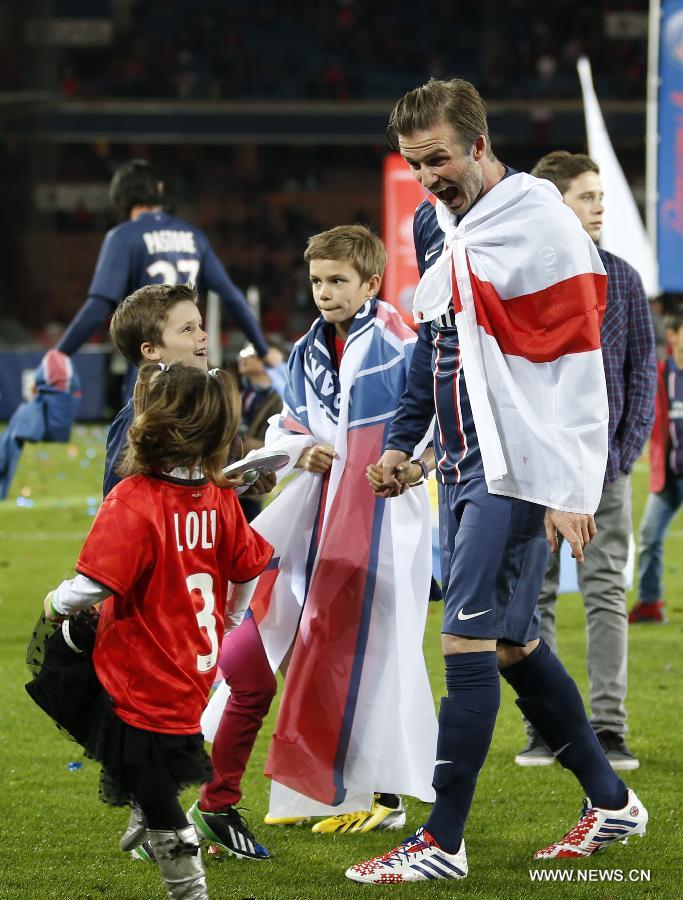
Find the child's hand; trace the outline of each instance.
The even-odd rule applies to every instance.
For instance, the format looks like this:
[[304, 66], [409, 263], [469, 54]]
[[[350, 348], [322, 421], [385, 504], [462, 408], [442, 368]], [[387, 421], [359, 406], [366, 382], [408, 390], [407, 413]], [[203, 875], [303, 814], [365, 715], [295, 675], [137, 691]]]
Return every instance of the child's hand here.
[[380, 465], [368, 466], [366, 472], [367, 478], [376, 494], [380, 496], [398, 496], [404, 493], [406, 489], [417, 483], [421, 483], [424, 477], [423, 471], [419, 464], [409, 461], [404, 461], [394, 468], [393, 483], [384, 483], [384, 470]]
[[392, 478], [391, 483], [386, 483], [384, 479], [384, 471], [381, 465], [369, 465], [366, 470], [366, 476], [376, 496], [386, 498], [400, 495], [405, 490], [405, 486], [400, 485], [396, 478]]
[[44, 613], [46, 620], [58, 623], [63, 622], [66, 616], [58, 614], [54, 609], [52, 603], [53, 591], [50, 591], [46, 596], [44, 600]]
[[366, 473], [369, 481], [376, 496], [386, 498], [400, 495], [406, 488], [406, 470], [411, 468], [408, 454], [397, 450], [386, 450], [375, 466], [368, 466]]
[[336, 455], [334, 448], [328, 445], [317, 444], [304, 450], [298, 460], [296, 467], [315, 473], [324, 474], [329, 470]]
[[277, 484], [277, 477], [275, 472], [261, 472], [257, 480], [240, 496], [244, 497], [254, 497], [263, 495], [271, 492]]

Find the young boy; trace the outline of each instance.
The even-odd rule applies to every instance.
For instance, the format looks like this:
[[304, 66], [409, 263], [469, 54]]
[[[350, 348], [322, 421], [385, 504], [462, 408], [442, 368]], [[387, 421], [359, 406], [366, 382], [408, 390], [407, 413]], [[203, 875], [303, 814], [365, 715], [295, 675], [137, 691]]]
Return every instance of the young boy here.
[[663, 542], [670, 524], [683, 502], [683, 305], [664, 318], [667, 339], [672, 354], [658, 364], [658, 383], [655, 420], [650, 440], [650, 490], [641, 524], [639, 540], [640, 545], [638, 601], [629, 613], [629, 623], [667, 623], [662, 586], [663, 564]]
[[[399, 793], [433, 800], [430, 770], [435, 755], [436, 719], [422, 648], [431, 572], [431, 522], [425, 487], [410, 489], [390, 504], [375, 498], [366, 486], [366, 468], [376, 460], [405, 385], [416, 337], [393, 308], [376, 297], [387, 257], [381, 241], [364, 226], [341, 226], [310, 238], [305, 255], [319, 317], [295, 346], [288, 363], [289, 375], [281, 417], [272, 419], [264, 441], [267, 449], [288, 451], [292, 464], [278, 476], [299, 472], [251, 525], [276, 548], [271, 568], [247, 588], [252, 604], [242, 623], [225, 637], [219, 664], [232, 691], [212, 745], [213, 778], [189, 813], [204, 836], [238, 855], [260, 860], [267, 856], [237, 847], [230, 828], [241, 796], [240, 785], [255, 739], [277, 688], [273, 672], [286, 669], [286, 683], [265, 772], [273, 779], [268, 824], [287, 824], [314, 816], [332, 816], [312, 827], [315, 832], [344, 833], [403, 827], [406, 818]], [[410, 481], [421, 480], [425, 466], [415, 465]]]
[[[202, 326], [202, 318], [197, 306], [197, 290], [189, 285], [163, 285], [153, 284], [142, 287], [124, 299], [115, 310], [110, 325], [111, 338], [123, 356], [137, 368], [144, 362], [181, 363], [207, 371], [207, 335]], [[132, 397], [119, 412], [111, 426], [107, 439], [103, 491], [104, 497], [122, 478], [117, 471], [118, 462], [125, 448], [128, 431], [134, 415]]]

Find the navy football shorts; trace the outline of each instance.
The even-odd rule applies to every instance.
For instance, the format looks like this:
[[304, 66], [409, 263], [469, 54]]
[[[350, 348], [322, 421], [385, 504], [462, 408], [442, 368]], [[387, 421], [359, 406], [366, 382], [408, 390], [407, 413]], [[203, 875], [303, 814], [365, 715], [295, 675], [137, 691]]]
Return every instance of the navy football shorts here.
[[537, 602], [549, 558], [549, 549], [543, 524], [545, 508], [526, 501], [488, 493], [485, 478], [476, 478], [460, 484], [439, 484], [439, 522], [444, 605], [443, 633], [479, 639], [493, 639], [520, 645], [540, 637], [540, 618]]

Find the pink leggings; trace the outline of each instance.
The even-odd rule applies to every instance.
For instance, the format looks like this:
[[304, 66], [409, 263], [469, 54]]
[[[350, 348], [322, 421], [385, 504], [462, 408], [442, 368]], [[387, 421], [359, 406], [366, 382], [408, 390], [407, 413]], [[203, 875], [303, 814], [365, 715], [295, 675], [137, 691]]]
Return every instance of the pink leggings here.
[[231, 693], [215, 735], [212, 751], [214, 774], [212, 781], [202, 786], [200, 801], [201, 808], [207, 811], [219, 811], [230, 805], [236, 805], [241, 798], [240, 784], [257, 736], [277, 689], [276, 679], [270, 667], [254, 618], [250, 616], [224, 638], [219, 663], [220, 668], [231, 689]]

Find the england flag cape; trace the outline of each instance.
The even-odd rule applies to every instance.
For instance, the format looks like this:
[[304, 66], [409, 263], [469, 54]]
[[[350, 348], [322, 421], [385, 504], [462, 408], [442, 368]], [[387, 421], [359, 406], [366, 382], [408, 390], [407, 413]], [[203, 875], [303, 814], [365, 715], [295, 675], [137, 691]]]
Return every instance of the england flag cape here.
[[447, 313], [452, 298], [462, 357], [462, 364], [489, 491], [572, 512], [593, 513], [600, 501], [608, 448], [608, 407], [599, 331], [605, 307], [607, 276], [594, 244], [552, 183], [522, 173], [508, 176], [483, 196], [459, 224], [443, 204], [436, 202], [437, 220], [446, 237], [441, 258], [423, 275], [414, 297], [415, 321], [427, 322]]
[[[251, 525], [276, 547], [271, 567], [255, 581], [251, 605], [270, 664], [275, 672], [293, 644], [275, 732], [266, 762], [266, 773], [272, 778], [270, 815], [323, 815], [370, 808], [374, 791], [399, 792], [433, 802], [432, 778], [438, 728], [422, 647], [431, 575], [431, 524], [428, 497], [424, 484], [390, 500], [375, 500], [366, 478], [366, 466], [377, 461], [404, 388], [416, 336], [384, 301], [371, 300], [356, 314], [346, 343], [338, 375], [330, 359], [321, 318], [296, 345], [291, 356], [283, 413], [270, 419], [265, 448], [289, 452], [291, 463], [278, 477], [297, 471], [294, 478]], [[317, 443], [333, 445], [336, 455], [327, 478], [293, 468], [303, 450]]]

